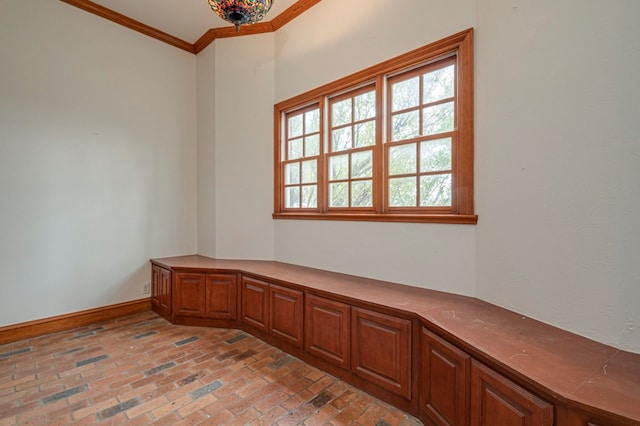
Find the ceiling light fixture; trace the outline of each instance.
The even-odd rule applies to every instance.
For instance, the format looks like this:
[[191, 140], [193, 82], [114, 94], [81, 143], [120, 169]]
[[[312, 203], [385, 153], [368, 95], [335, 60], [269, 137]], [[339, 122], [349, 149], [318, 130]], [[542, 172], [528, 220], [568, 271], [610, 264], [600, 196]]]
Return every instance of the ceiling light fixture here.
[[234, 25], [237, 33], [241, 24], [251, 24], [262, 20], [272, 6], [273, 0], [207, 0], [212, 9], [218, 16]]

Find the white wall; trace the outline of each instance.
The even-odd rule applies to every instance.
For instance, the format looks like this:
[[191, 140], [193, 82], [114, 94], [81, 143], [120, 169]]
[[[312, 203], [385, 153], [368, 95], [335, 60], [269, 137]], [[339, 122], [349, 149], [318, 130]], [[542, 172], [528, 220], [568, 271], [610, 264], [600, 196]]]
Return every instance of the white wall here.
[[0, 6], [0, 326], [142, 298], [142, 285], [150, 280], [148, 258], [196, 252], [196, 191], [195, 60], [194, 56], [55, 0], [6, 0]]
[[197, 55], [197, 145], [198, 199], [198, 253], [205, 256], [216, 257], [216, 201], [215, 149], [215, 134], [217, 120], [215, 106], [216, 93], [215, 82], [215, 50], [212, 44]]
[[[443, 0], [403, 0], [401, 9], [394, 12], [390, 0], [368, 0], [330, 1], [320, 3], [276, 33], [276, 101], [281, 101], [445, 37], [474, 26], [475, 12], [475, 0], [468, 0], [452, 2]], [[278, 220], [276, 224], [275, 251], [277, 260], [468, 295], [474, 295], [475, 276], [475, 228], [471, 225], [451, 225], [306, 221]]]
[[554, 1], [486, 0], [478, 2], [476, 66], [476, 196], [479, 218], [476, 242], [477, 264], [477, 297], [621, 348], [640, 352], [640, 224], [640, 119], [640, 30], [640, 2], [628, 0], [605, 2], [593, 0]]
[[273, 209], [273, 124], [274, 84], [274, 51], [273, 34], [217, 40], [213, 46], [215, 58], [215, 186], [215, 235], [216, 257], [225, 258], [274, 259], [273, 239], [274, 227], [271, 216]]

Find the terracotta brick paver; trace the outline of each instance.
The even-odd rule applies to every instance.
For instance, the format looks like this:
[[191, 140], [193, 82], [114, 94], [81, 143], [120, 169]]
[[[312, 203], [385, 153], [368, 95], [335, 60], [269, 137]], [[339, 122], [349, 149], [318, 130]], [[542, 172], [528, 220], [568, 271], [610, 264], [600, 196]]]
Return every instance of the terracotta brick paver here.
[[422, 425], [417, 419], [363, 392], [240, 330], [177, 326], [171, 324], [151, 311], [116, 320], [0, 346], [0, 426], [35, 425], [279, 425], [312, 425], [413, 426]]

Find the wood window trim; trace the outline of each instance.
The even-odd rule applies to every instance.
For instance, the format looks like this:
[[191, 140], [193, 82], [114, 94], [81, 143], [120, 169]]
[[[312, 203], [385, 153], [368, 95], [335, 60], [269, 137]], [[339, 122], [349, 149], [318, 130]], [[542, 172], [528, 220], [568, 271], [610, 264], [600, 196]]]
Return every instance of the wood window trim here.
[[[473, 116], [474, 93], [473, 60], [473, 28], [458, 33], [350, 75], [274, 105], [274, 208], [272, 218], [277, 219], [359, 221], [476, 224], [479, 217], [474, 213], [474, 187]], [[394, 74], [444, 58], [455, 54], [457, 63], [457, 96], [459, 101], [456, 107], [456, 115], [458, 135], [453, 161], [454, 177], [453, 193], [455, 212], [438, 212], [436, 208], [429, 212], [404, 211], [376, 212], [351, 210], [347, 211], [312, 211], [305, 209], [285, 209], [283, 188], [284, 174], [282, 167], [282, 133], [284, 114], [320, 102], [322, 124], [326, 98], [332, 96], [374, 83], [379, 87], [382, 76]], [[319, 181], [318, 198], [319, 210], [326, 199], [320, 188], [324, 185]], [[377, 120], [386, 115], [384, 111], [378, 110]], [[373, 175], [381, 173], [382, 168], [376, 165]], [[326, 169], [324, 166], [322, 171], [318, 171], [320, 180]], [[374, 201], [380, 199], [380, 195], [374, 192]], [[383, 127], [377, 124], [376, 131], [381, 132]], [[377, 96], [383, 96], [382, 92], [377, 90]]]

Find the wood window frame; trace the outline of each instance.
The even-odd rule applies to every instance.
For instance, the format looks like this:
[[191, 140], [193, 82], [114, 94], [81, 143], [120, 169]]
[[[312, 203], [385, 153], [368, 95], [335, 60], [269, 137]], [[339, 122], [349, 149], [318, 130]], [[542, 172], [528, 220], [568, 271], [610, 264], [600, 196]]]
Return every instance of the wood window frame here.
[[[478, 218], [474, 211], [474, 147], [473, 138], [474, 76], [473, 29], [471, 28], [378, 64], [274, 105], [274, 219], [344, 220], [359, 221], [442, 223], [459, 224], [476, 224]], [[385, 123], [389, 118], [391, 111], [386, 109], [387, 79], [404, 72], [408, 72], [442, 60], [454, 56], [456, 67], [455, 108], [455, 140], [452, 147], [452, 199], [450, 208], [388, 208], [386, 185], [388, 181], [387, 158], [385, 151], [389, 149], [384, 142], [387, 138]], [[328, 170], [329, 138], [329, 107], [331, 99], [353, 93], [365, 87], [376, 87], [376, 141], [373, 158], [373, 208], [329, 208]], [[307, 109], [314, 104], [320, 109], [320, 153], [318, 160], [317, 208], [286, 208], [284, 193], [284, 163], [283, 158], [286, 140], [286, 115]]]

